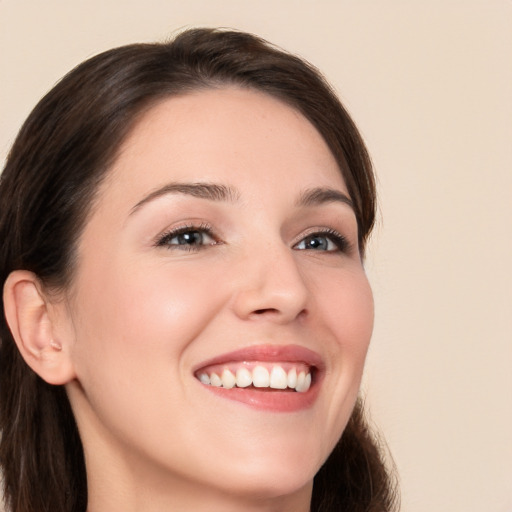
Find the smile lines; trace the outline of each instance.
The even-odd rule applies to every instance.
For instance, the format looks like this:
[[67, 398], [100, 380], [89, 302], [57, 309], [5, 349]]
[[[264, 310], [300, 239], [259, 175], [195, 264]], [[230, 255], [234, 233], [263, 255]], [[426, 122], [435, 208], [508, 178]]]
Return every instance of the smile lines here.
[[222, 368], [212, 368], [199, 371], [196, 376], [203, 384], [227, 389], [238, 388], [246, 388], [251, 386], [255, 388], [267, 388], [279, 390], [291, 389], [303, 393], [308, 391], [311, 385], [311, 369], [305, 365], [298, 363], [292, 365], [288, 364], [273, 364], [268, 367], [262, 364], [250, 365], [243, 365], [236, 369]]

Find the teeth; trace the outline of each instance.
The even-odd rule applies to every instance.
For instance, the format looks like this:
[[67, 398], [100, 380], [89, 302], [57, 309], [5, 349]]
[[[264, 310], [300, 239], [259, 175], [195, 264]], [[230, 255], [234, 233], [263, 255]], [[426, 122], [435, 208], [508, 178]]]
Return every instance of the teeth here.
[[247, 368], [243, 367], [239, 369], [238, 369], [236, 373], [236, 386], [242, 388], [249, 387], [252, 383], [252, 374]]
[[309, 390], [312, 381], [312, 377], [310, 373], [309, 372], [306, 376], [305, 388], [304, 392], [305, 391]]
[[307, 392], [311, 385], [311, 373], [302, 369], [297, 373], [297, 368], [293, 367], [287, 372], [282, 366], [274, 364], [270, 371], [265, 366], [259, 365], [255, 366], [251, 373], [250, 368], [243, 366], [237, 369], [236, 374], [228, 368], [224, 368], [221, 374], [213, 372], [209, 375], [205, 372], [200, 373], [197, 377], [202, 384], [231, 389], [235, 387], [242, 388], [246, 388], [252, 385], [257, 388], [269, 388], [283, 390], [288, 388], [293, 389], [298, 392]]
[[276, 389], [286, 389], [287, 387], [288, 376], [282, 367], [278, 366], [273, 366], [270, 376], [270, 387]]
[[270, 376], [268, 371], [265, 367], [261, 366], [256, 366], [253, 371], [253, 385], [258, 388], [269, 387], [270, 383]]
[[298, 374], [297, 379], [297, 383], [295, 388], [297, 392], [302, 392], [305, 385], [305, 373], [306, 372], [302, 371]]
[[202, 373], [199, 377], [200, 382], [204, 384], [210, 384], [210, 378], [207, 373]]
[[295, 388], [297, 392], [305, 392], [309, 390], [311, 383], [311, 374], [309, 373], [306, 375], [304, 371], [300, 372], [297, 378], [297, 384]]
[[222, 382], [222, 386], [225, 388], [230, 389], [234, 387], [236, 383], [236, 381], [235, 377], [231, 371], [227, 369], [225, 369], [222, 374], [221, 378]]
[[215, 373], [212, 373], [210, 376], [210, 384], [213, 386], [217, 387], [221, 387], [222, 385], [222, 381], [220, 377]]
[[296, 387], [297, 383], [297, 373], [295, 368], [294, 368], [288, 372], [287, 381], [287, 385], [288, 387], [293, 389]]

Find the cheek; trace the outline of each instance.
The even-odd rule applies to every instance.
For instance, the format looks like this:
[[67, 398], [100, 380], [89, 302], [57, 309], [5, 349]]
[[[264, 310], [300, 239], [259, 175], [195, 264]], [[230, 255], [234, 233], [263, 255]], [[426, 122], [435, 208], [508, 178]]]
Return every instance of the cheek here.
[[321, 293], [317, 293], [320, 303], [319, 307], [323, 312], [324, 317], [338, 343], [338, 348], [345, 354], [349, 353], [364, 360], [373, 329], [374, 313], [374, 305], [372, 292], [366, 276], [362, 268], [350, 269], [332, 276], [326, 283]]
[[77, 319], [78, 339], [89, 348], [96, 346], [102, 358], [108, 356], [112, 358], [130, 354], [136, 354], [135, 362], [155, 354], [167, 358], [185, 350], [188, 344], [197, 337], [216, 314], [224, 302], [221, 289], [210, 282], [212, 278], [204, 268], [179, 268], [163, 263], [151, 266], [127, 262], [120, 262], [101, 272], [84, 272], [74, 307]]
[[331, 370], [337, 374], [336, 384], [336, 399], [334, 403], [344, 403], [343, 409], [351, 408], [353, 404], [347, 405], [347, 398], [349, 403], [354, 401], [358, 393], [368, 349], [373, 329], [374, 313], [373, 297], [369, 283], [365, 274], [362, 268], [340, 273], [328, 282], [329, 284], [324, 293], [319, 295], [322, 301], [320, 307], [324, 312], [325, 323], [328, 327], [333, 340], [330, 357], [332, 363]]
[[[225, 303], [226, 294], [216, 281], [215, 275], [211, 275], [210, 268], [206, 265], [198, 265], [182, 266], [161, 264], [163, 265], [140, 274], [134, 269], [129, 285], [132, 291], [132, 299], [122, 299], [123, 315], [129, 318], [130, 328], [153, 334], [151, 342], [159, 343], [159, 339], [173, 339], [172, 349], [181, 350], [197, 337], [216, 315]], [[120, 284], [126, 289], [126, 283]]]
[[345, 269], [329, 272], [313, 290], [318, 321], [316, 332], [330, 342], [326, 344], [327, 353], [324, 401], [322, 414], [315, 417], [309, 426], [313, 431], [325, 433], [320, 437], [322, 448], [319, 452], [326, 458], [332, 450], [342, 434], [351, 415], [359, 390], [366, 356], [373, 328], [374, 309], [372, 292], [365, 274], [362, 268]]
[[94, 273], [84, 271], [77, 287], [76, 299], [73, 307], [76, 339], [73, 357], [78, 378], [87, 398], [87, 404], [81, 406], [79, 414], [86, 410], [87, 422], [100, 421], [108, 430], [133, 443], [138, 441], [132, 434], [139, 432], [151, 432], [172, 424], [175, 417], [182, 414], [187, 401], [190, 372], [186, 365], [188, 349], [216, 315], [223, 302], [221, 290], [204, 280], [208, 277], [197, 270], [175, 271], [164, 264], [157, 266], [144, 265], [126, 262], [111, 265], [108, 272]]

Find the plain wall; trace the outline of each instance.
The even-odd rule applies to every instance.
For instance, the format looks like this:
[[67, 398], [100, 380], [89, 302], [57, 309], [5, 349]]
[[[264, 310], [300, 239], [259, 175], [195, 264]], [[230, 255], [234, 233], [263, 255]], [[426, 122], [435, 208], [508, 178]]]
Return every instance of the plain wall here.
[[20, 125], [38, 99], [71, 67], [101, 50], [129, 42], [159, 40], [184, 27], [203, 25], [233, 27], [254, 32], [314, 62], [332, 81], [365, 136], [378, 173], [381, 217], [366, 263], [376, 298], [376, 327], [363, 385], [374, 420], [388, 441], [401, 477], [403, 512], [512, 512], [512, 155], [512, 2], [508, 0], [364, 1], [300, 0], [143, 0], [0, 0], [0, 159], [2, 163]]

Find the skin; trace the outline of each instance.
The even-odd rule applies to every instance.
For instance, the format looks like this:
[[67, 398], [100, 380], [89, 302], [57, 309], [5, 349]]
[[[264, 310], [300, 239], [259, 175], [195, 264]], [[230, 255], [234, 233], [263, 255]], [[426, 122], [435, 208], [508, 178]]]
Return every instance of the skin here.
[[[321, 136], [302, 115], [274, 98], [250, 90], [224, 89], [198, 92], [165, 100], [144, 114], [124, 144], [110, 174], [99, 190], [97, 202], [79, 242], [77, 273], [64, 301], [56, 305], [60, 339], [73, 371], [66, 386], [84, 444], [88, 474], [90, 512], [208, 511], [308, 511], [313, 477], [341, 435], [355, 403], [373, 324], [373, 300], [357, 246], [357, 224], [351, 206], [338, 200], [301, 207], [295, 205], [305, 190], [324, 186], [349, 196], [339, 168]], [[214, 395], [194, 377], [193, 370], [204, 361], [233, 350], [259, 344], [302, 346], [319, 353], [326, 366], [316, 403], [303, 410], [284, 413], [264, 411]], [[234, 194], [226, 200], [211, 200], [177, 192], [154, 196], [150, 194], [169, 183], [213, 183], [232, 188]], [[196, 246], [157, 245], [163, 234], [176, 227], [199, 228], [207, 224], [213, 233]], [[346, 238], [349, 247], [339, 250], [331, 241], [327, 252], [301, 244], [307, 235], [326, 229], [335, 230]]]

